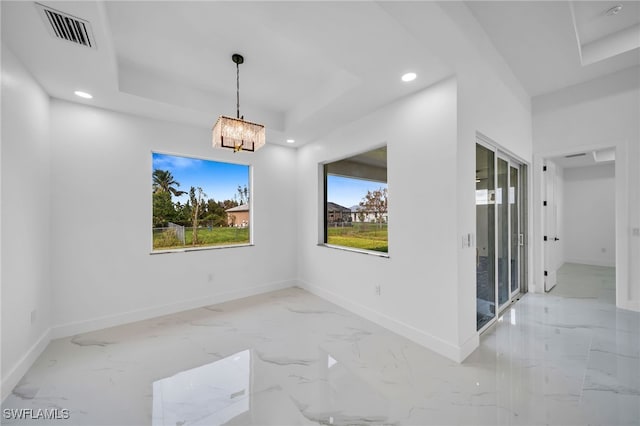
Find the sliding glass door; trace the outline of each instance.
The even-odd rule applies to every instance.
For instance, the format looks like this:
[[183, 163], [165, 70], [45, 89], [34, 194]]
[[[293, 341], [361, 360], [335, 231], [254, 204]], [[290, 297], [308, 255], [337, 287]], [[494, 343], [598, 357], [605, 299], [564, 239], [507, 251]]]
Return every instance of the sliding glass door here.
[[476, 147], [476, 229], [477, 329], [481, 330], [494, 320], [501, 310], [507, 306], [521, 290], [520, 282], [521, 248], [523, 241], [520, 206], [522, 198], [520, 180], [520, 171], [523, 166], [508, 156], [491, 147], [478, 143]]
[[509, 184], [510, 234], [510, 241], [511, 245], [510, 250], [510, 296], [512, 297], [520, 291], [520, 246], [523, 245], [523, 236], [520, 227], [520, 199], [519, 168], [510, 165]]
[[497, 207], [497, 242], [498, 298], [499, 308], [509, 301], [510, 295], [509, 270], [509, 215], [508, 192], [509, 184], [508, 161], [499, 157], [497, 160], [497, 188], [496, 193]]
[[477, 328], [480, 329], [494, 318], [497, 312], [496, 306], [495, 265], [495, 156], [494, 152], [480, 145], [477, 145], [476, 154], [476, 236], [477, 302]]

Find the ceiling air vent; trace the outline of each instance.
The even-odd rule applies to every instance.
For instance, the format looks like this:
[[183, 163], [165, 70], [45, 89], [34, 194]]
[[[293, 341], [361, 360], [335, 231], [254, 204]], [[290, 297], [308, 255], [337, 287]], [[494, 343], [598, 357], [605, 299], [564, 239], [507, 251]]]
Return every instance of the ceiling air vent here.
[[65, 40], [73, 43], [91, 48], [96, 48], [90, 23], [86, 21], [65, 13], [56, 10], [42, 4], [36, 3], [37, 6], [51, 35], [57, 38]]

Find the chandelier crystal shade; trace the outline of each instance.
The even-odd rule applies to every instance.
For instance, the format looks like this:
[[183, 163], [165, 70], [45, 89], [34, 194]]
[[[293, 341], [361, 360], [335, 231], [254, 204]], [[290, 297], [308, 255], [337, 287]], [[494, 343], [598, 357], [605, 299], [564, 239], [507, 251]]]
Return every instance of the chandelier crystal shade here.
[[213, 128], [213, 147], [232, 148], [236, 152], [241, 150], [253, 152], [265, 145], [265, 129], [263, 125], [253, 123], [237, 118], [233, 118], [226, 116], [220, 116]]
[[223, 115], [219, 117], [214, 126], [212, 132], [212, 137], [213, 147], [217, 147], [233, 149], [234, 152], [243, 151], [253, 152], [265, 145], [266, 140], [265, 133], [265, 128], [263, 125], [246, 121], [240, 116], [239, 107], [239, 64], [243, 64], [244, 58], [238, 54], [234, 54], [232, 57], [233, 62], [236, 63], [237, 71], [237, 117], [234, 118]]

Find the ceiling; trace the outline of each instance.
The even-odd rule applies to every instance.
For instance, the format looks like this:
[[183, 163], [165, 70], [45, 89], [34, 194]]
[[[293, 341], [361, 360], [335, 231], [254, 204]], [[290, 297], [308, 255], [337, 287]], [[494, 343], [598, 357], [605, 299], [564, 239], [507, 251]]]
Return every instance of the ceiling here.
[[602, 149], [604, 150], [578, 152], [571, 154], [554, 157], [548, 159], [557, 165], [565, 169], [570, 168], [584, 167], [591, 166], [609, 164], [615, 163], [615, 148]]
[[[266, 124], [268, 142], [285, 145], [288, 138], [296, 141], [293, 147], [304, 145], [334, 128], [354, 120], [386, 104], [424, 88], [453, 74], [456, 66], [436, 55], [415, 27], [427, 23], [425, 14], [430, 10], [426, 2], [345, 2], [99, 1], [44, 1], [44, 5], [89, 22], [97, 47], [87, 48], [53, 37], [34, 2], [2, 1], [2, 41], [13, 51], [52, 97], [91, 104], [108, 109], [210, 128], [220, 114], [234, 115], [236, 104], [236, 69], [230, 55], [240, 52], [246, 59], [240, 67], [240, 112], [250, 121]], [[635, 26], [639, 25], [638, 2], [623, 2], [623, 11], [606, 21], [600, 13], [613, 2], [465, 2], [522, 85], [531, 97], [640, 64], [638, 47], [611, 56], [611, 53], [633, 45]], [[410, 70], [419, 75], [412, 83], [403, 83], [399, 77]], [[85, 101], [73, 96], [75, 89], [92, 93], [95, 98]], [[597, 61], [583, 66], [585, 58]], [[440, 42], [446, 49], [446, 39]]]
[[[640, 2], [634, 1], [471, 1], [466, 3], [497, 49], [509, 65], [528, 93], [533, 97], [551, 92], [634, 66], [640, 65]], [[607, 11], [615, 5], [623, 5], [622, 10], [616, 15], [607, 15]]]

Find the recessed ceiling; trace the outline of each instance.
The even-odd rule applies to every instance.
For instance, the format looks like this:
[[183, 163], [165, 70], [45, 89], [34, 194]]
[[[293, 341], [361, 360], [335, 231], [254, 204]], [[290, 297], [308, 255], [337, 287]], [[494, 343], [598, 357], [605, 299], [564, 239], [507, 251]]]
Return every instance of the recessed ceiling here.
[[[234, 52], [245, 56], [245, 63], [240, 66], [240, 111], [249, 120], [267, 125], [267, 142], [297, 148], [386, 104], [420, 90], [454, 74], [457, 65], [448, 53], [447, 38], [436, 41], [419, 29], [432, 24], [455, 26], [455, 31], [465, 31], [465, 24], [437, 18], [432, 12], [440, 6], [422, 2], [355, 2], [85, 1], [46, 1], [42, 3], [90, 24], [96, 48], [88, 49], [52, 36], [35, 2], [1, 1], [2, 42], [13, 51], [51, 97], [77, 102], [76, 89], [93, 94], [90, 104], [113, 110], [210, 128], [220, 114], [235, 114], [235, 66], [230, 58]], [[637, 48], [582, 66], [579, 46], [587, 46], [637, 24], [637, 2], [624, 2], [622, 12], [603, 23], [595, 12], [611, 2], [503, 2], [468, 2], [466, 4], [531, 97], [640, 64]], [[420, 76], [414, 81], [406, 84], [398, 77], [410, 71]], [[464, 36], [472, 39], [476, 33], [470, 32]], [[285, 142], [293, 137], [295, 145]]]
[[[236, 68], [230, 57], [234, 53], [241, 53], [246, 59], [240, 67], [240, 111], [248, 120], [266, 124], [268, 142], [291, 146], [285, 141], [295, 134], [296, 148], [329, 131], [408, 94], [418, 91], [452, 74], [452, 69], [428, 51], [376, 2], [268, 2], [166, 1], [42, 2], [60, 11], [91, 23], [95, 37], [96, 50], [80, 49], [50, 36], [33, 3], [2, 1], [2, 39], [18, 56], [51, 96], [74, 101], [73, 91], [80, 87], [94, 94], [93, 104], [101, 107], [163, 119], [210, 127], [220, 114], [235, 115]], [[409, 86], [398, 79], [408, 68], [422, 76]]]
[[[631, 48], [627, 38], [633, 39], [636, 29], [640, 23], [640, 13], [637, 2], [585, 1], [517, 1], [510, 2], [468, 1], [467, 5], [529, 94], [535, 96], [551, 92], [625, 69], [640, 65], [640, 50], [637, 46]], [[606, 11], [616, 4], [623, 4], [623, 9], [617, 16], [606, 16]], [[636, 39], [640, 44], [640, 31]], [[616, 38], [616, 34], [625, 36]]]
[[106, 10], [118, 62], [120, 75], [137, 72], [154, 74], [180, 85], [187, 85], [221, 96], [234, 99], [236, 87], [236, 68], [230, 56], [237, 51], [246, 58], [240, 69], [242, 100], [253, 106], [284, 113], [302, 102], [310, 87], [319, 87], [338, 75], [343, 70], [338, 64], [334, 64], [319, 51], [299, 38], [289, 36], [281, 24], [272, 22], [282, 5], [222, 2], [198, 2], [187, 4], [176, 2], [107, 2]]
[[613, 2], [608, 1], [577, 2], [573, 1], [570, 4], [581, 62], [583, 66], [608, 59], [623, 53], [640, 48], [640, 4], [636, 1]]
[[[636, 1], [609, 1], [570, 2], [576, 22], [576, 26], [581, 44], [585, 45], [595, 42], [600, 39], [610, 36], [618, 32], [638, 25], [640, 18], [640, 2]], [[613, 15], [606, 14], [613, 6], [620, 6], [623, 8], [617, 13]]]

